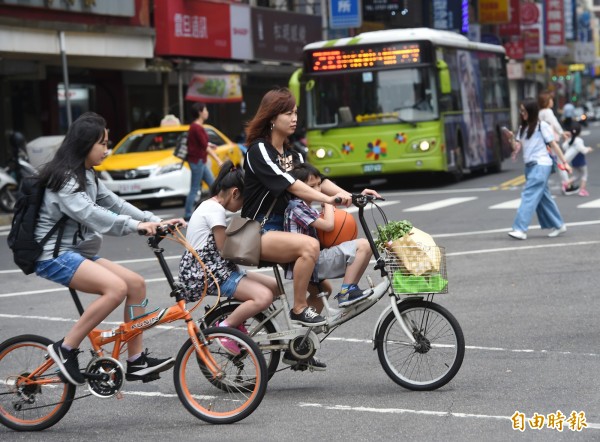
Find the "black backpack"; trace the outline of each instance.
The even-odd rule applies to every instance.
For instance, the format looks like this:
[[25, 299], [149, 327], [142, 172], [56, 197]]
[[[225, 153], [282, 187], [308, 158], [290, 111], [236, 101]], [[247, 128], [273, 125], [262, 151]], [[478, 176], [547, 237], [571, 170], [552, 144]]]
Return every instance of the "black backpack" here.
[[188, 132], [186, 131], [181, 133], [177, 139], [175, 148], [173, 154], [176, 157], [184, 161], [187, 161], [188, 153], [188, 148], [187, 144], [188, 136]]
[[18, 198], [15, 205], [14, 214], [10, 231], [7, 238], [8, 247], [13, 251], [14, 260], [18, 267], [26, 274], [32, 274], [35, 270], [35, 264], [43, 250], [43, 246], [58, 230], [58, 238], [54, 251], [54, 257], [57, 258], [65, 224], [68, 218], [65, 214], [44, 237], [40, 242], [36, 241], [34, 235], [38, 219], [38, 215], [44, 196], [45, 189], [36, 177], [23, 178], [20, 184]]

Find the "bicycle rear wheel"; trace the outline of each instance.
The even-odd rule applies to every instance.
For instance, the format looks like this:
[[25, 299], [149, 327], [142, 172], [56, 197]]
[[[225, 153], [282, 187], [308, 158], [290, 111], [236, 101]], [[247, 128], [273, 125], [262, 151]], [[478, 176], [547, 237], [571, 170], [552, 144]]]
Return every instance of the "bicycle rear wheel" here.
[[463, 361], [465, 348], [464, 338], [460, 325], [450, 312], [438, 304], [422, 300], [408, 300], [398, 304], [399, 312], [415, 341], [410, 341], [392, 310], [382, 321], [376, 336], [376, 345], [380, 362], [385, 371], [394, 382], [410, 390], [422, 391], [438, 389], [447, 383], [456, 375]]
[[[265, 335], [278, 332], [272, 320], [271, 322], [263, 313], [258, 313], [252, 317], [247, 319], [244, 324], [251, 337]], [[271, 349], [270, 347], [282, 344], [282, 341], [276, 340], [264, 341], [258, 344], [267, 365], [270, 380], [276, 372], [280, 359], [280, 350], [276, 349]], [[227, 318], [241, 303], [235, 302], [229, 302], [220, 305], [205, 318], [206, 327], [213, 327]]]
[[76, 387], [63, 381], [58, 375], [58, 368], [53, 364], [48, 364], [48, 368], [42, 370], [34, 375], [30, 375], [48, 362], [47, 355], [47, 348], [53, 341], [44, 337], [33, 335], [22, 335], [10, 339], [0, 344], [0, 422], [11, 429], [19, 431], [39, 431], [50, 427], [62, 419], [71, 406]]
[[[220, 372], [216, 378], [197, 354], [190, 337], [184, 344], [178, 354], [174, 369], [174, 383], [179, 398], [188, 411], [198, 418], [206, 422], [216, 424], [227, 424], [239, 421], [250, 415], [260, 404], [265, 394], [268, 380], [266, 363], [256, 344], [248, 337], [237, 330], [226, 327], [212, 327], [201, 331], [207, 342], [206, 348], [214, 360]], [[235, 356], [226, 351], [218, 341], [222, 338], [230, 339], [240, 347], [240, 355]], [[201, 343], [203, 336], [199, 336]]]

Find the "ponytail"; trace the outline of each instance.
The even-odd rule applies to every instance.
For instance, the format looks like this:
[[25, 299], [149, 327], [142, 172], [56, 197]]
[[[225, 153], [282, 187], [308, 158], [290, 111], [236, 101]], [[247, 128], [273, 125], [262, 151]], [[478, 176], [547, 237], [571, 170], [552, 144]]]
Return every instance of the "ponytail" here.
[[235, 187], [239, 189], [241, 193], [243, 193], [244, 187], [244, 172], [242, 168], [234, 166], [229, 159], [222, 164], [218, 175], [210, 188], [211, 196], [215, 196], [221, 192], [229, 189]]

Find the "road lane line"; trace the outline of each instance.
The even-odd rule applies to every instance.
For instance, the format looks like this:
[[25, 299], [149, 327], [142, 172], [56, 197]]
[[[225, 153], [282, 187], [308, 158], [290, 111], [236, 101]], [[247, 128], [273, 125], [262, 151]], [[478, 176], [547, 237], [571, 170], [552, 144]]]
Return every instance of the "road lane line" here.
[[[426, 410], [393, 408], [357, 407], [342, 405], [328, 405], [317, 403], [299, 403], [298, 406], [305, 408], [309, 407], [335, 411], [361, 412], [368, 413], [391, 414], [410, 414], [443, 417], [470, 418], [475, 419], [512, 420], [512, 416], [505, 416], [452, 412], [444, 411]], [[591, 429], [600, 429], [600, 424], [585, 421], [587, 426], [584, 430]], [[566, 427], [563, 431], [572, 431]]]
[[430, 211], [455, 205], [474, 200], [478, 199], [478, 197], [454, 197], [433, 202], [404, 209], [402, 210], [405, 212]]
[[[464, 349], [476, 351], [502, 352], [523, 354], [523, 353], [556, 355], [567, 356], [571, 356], [600, 357], [600, 353], [582, 353], [569, 351], [526, 349], [514, 349], [498, 347], [474, 346], [467, 345]], [[80, 318], [68, 318], [44, 316], [32, 315], [6, 314], [0, 314], [0, 318], [8, 319], [25, 320], [45, 321], [54, 322], [75, 322]], [[326, 341], [334, 341], [350, 343], [354, 343], [372, 345], [373, 343], [372, 339], [364, 339], [329, 336]], [[160, 325], [151, 328], [168, 330], [185, 329], [184, 326]], [[106, 321], [99, 324], [101, 328], [114, 326], [118, 326], [122, 322], [110, 321]]]
[[521, 198], [517, 198], [517, 199], [510, 200], [505, 202], [490, 206], [489, 209], [518, 209], [518, 206], [519, 208], [521, 202]]

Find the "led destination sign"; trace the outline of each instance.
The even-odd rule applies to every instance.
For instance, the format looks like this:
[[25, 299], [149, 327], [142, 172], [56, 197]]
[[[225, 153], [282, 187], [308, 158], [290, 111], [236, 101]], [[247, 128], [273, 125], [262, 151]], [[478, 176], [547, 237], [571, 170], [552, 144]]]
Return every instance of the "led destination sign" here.
[[387, 67], [398, 65], [412, 64], [421, 62], [421, 52], [419, 44], [412, 43], [408, 44], [400, 44], [383, 47], [371, 47], [337, 48], [318, 50], [307, 54], [307, 71], [312, 72], [319, 72], [362, 69], [368, 68]]

